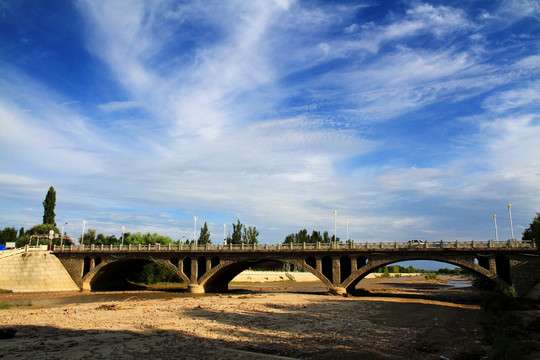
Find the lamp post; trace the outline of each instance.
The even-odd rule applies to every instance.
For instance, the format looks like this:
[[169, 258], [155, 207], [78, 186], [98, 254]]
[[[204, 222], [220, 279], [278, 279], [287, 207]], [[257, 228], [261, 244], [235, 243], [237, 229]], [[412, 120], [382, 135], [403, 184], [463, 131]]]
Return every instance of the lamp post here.
[[226, 230], [226, 224], [223, 224], [224, 232], [224, 245], [227, 245]]
[[195, 242], [196, 232], [196, 223], [198, 218], [197, 216], [193, 216], [194, 222], [194, 226], [193, 239]]
[[334, 214], [334, 241], [336, 241], [337, 243], [336, 228], [336, 221], [337, 211], [334, 210], [333, 212]]
[[61, 240], [60, 247], [64, 246], [63, 245], [64, 228], [64, 226], [68, 224], [66, 221], [62, 226], [61, 233]]
[[84, 235], [86, 220], [83, 220], [82, 227], [82, 229], [81, 244], [79, 244], [84, 246]]
[[347, 219], [345, 219], [346, 226], [346, 230], [347, 244], [349, 241], [349, 231], [348, 226], [349, 220]]
[[498, 241], [498, 232], [496, 218], [496, 214], [494, 214], [493, 217], [494, 221], [495, 233], [495, 240]]
[[122, 226], [122, 233], [121, 242], [121, 246], [123, 246], [124, 238], [124, 234], [125, 228], [126, 227]]
[[512, 220], [511, 208], [511, 204], [508, 204], [508, 208], [510, 221], [511, 233], [511, 237], [513, 241], [514, 238], [514, 234]]

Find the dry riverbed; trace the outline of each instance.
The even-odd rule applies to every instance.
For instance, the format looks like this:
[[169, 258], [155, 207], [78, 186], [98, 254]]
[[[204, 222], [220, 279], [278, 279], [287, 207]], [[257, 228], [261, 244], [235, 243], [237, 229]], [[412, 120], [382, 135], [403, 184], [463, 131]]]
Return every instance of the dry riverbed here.
[[[0, 358], [5, 359], [205, 359], [267, 359], [289, 358], [312, 359], [466, 359], [485, 352], [479, 323], [481, 314], [478, 306], [450, 301], [432, 300], [420, 297], [385, 296], [339, 297], [316, 293], [266, 292], [249, 292], [212, 295], [145, 299], [132, 292], [124, 301], [79, 303], [57, 306], [19, 306], [0, 310], [0, 328], [11, 328], [17, 331], [14, 338], [0, 340]], [[380, 285], [366, 285], [387, 294], [392, 281], [403, 284], [403, 280], [387, 280]], [[0, 301], [18, 299], [17, 294], [0, 296]], [[423, 291], [421, 284], [434, 284], [420, 281], [412, 287]], [[274, 284], [278, 287], [288, 284]]]

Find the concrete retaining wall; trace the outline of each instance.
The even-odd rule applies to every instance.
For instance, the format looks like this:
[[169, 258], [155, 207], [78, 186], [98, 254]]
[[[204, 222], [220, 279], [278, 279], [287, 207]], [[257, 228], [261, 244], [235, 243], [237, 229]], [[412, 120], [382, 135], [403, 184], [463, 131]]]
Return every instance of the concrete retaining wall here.
[[75, 291], [80, 290], [74, 282], [59, 260], [53, 254], [48, 251], [32, 251], [30, 252], [17, 252], [10, 256], [5, 256], [0, 259], [0, 289], [11, 290], [15, 292], [20, 292]]

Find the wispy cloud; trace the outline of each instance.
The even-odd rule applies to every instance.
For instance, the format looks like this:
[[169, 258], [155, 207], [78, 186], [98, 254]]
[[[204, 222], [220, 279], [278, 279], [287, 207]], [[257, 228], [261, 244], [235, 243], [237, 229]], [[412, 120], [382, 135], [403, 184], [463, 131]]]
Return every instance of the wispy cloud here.
[[112, 101], [110, 102], [98, 105], [99, 108], [105, 111], [110, 112], [127, 110], [131, 109], [136, 108], [139, 106], [137, 102], [133, 101]]

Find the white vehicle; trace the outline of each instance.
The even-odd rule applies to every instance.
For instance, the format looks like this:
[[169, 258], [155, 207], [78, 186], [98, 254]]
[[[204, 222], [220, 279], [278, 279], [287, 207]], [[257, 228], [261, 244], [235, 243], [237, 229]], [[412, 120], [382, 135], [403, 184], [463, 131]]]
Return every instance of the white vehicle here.
[[418, 247], [423, 246], [426, 242], [425, 240], [415, 239], [408, 241], [409, 247]]

